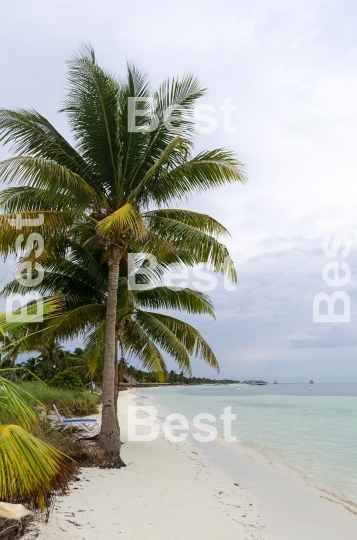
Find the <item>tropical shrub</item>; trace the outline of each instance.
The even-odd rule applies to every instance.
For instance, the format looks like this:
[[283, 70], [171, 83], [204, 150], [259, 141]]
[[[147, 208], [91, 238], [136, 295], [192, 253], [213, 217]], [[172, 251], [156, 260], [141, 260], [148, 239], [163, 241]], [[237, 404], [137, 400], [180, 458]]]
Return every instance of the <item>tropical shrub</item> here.
[[48, 385], [55, 388], [59, 388], [67, 390], [84, 390], [85, 388], [81, 379], [76, 373], [68, 369], [56, 374], [48, 383]]
[[13, 502], [25, 501], [30, 507], [46, 510], [50, 504], [54, 491], [63, 491], [73, 470], [71, 464], [57, 449], [29, 433], [19, 425], [0, 425], [0, 501]]
[[[11, 503], [20, 502], [26, 502], [31, 508], [43, 511], [48, 508], [55, 493], [64, 491], [73, 472], [73, 467], [64, 454], [52, 446], [36, 437], [29, 432], [37, 421], [36, 413], [26, 401], [26, 394], [22, 391], [12, 382], [0, 375], [0, 496], [0, 500]], [[16, 418], [16, 423], [2, 424], [1, 419], [5, 416]]]

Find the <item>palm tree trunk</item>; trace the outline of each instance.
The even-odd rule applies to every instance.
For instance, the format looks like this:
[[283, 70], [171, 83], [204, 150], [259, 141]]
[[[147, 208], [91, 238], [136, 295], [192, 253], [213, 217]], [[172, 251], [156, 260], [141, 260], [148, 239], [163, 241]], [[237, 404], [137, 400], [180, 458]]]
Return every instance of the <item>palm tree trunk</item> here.
[[[14, 371], [10, 371], [9, 376], [9, 380], [12, 382], [14, 382]], [[14, 369], [15, 368], [16, 358], [14, 358], [11, 360], [11, 364], [10, 364], [12, 369]]]
[[106, 466], [119, 467], [124, 465], [120, 457], [120, 450], [121, 444], [119, 426], [117, 422], [116, 409], [116, 403], [114, 398], [115, 386], [115, 350], [117, 342], [116, 329], [116, 319], [117, 297], [119, 272], [120, 254], [120, 249], [114, 246], [108, 247], [108, 263], [109, 267], [108, 282], [108, 290], [106, 320], [105, 353], [105, 357], [103, 375], [102, 398], [103, 407], [102, 410], [102, 423], [99, 441], [106, 455]]
[[116, 337], [115, 358], [115, 374], [114, 397], [116, 416], [119, 432], [120, 430], [118, 416], [118, 404], [119, 386], [119, 382], [118, 355], [118, 340]]

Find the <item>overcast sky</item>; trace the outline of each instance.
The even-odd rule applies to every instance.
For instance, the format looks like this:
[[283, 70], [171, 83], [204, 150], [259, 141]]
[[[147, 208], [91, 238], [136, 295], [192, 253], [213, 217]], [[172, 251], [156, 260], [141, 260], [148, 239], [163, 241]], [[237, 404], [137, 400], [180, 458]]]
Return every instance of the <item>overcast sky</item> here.
[[[215, 107], [218, 127], [215, 131], [197, 136], [197, 150], [226, 146], [233, 148], [246, 167], [249, 183], [224, 188], [190, 201], [190, 208], [211, 214], [227, 226], [231, 233], [229, 244], [240, 277], [236, 292], [225, 291], [222, 284], [212, 293], [218, 314], [216, 322], [196, 317], [193, 322], [210, 341], [218, 357], [223, 377], [276, 379], [280, 381], [357, 381], [356, 335], [356, 228], [357, 164], [356, 139], [357, 117], [357, 8], [353, 0], [228, 0], [212, 1], [182, 0], [176, 3], [160, 1], [76, 0], [19, 0], [1, 5], [0, 33], [1, 69], [0, 107], [33, 107], [43, 114], [68, 137], [65, 118], [57, 114], [65, 88], [65, 61], [83, 41], [93, 43], [100, 63], [116, 73], [124, 72], [126, 60], [134, 60], [147, 69], [155, 86], [168, 77], [193, 71], [210, 91], [202, 101]], [[322, 239], [327, 232], [333, 237], [339, 232], [346, 232], [352, 242], [352, 251], [343, 261], [351, 267], [352, 277], [347, 285], [336, 289], [323, 282], [322, 269], [332, 261], [342, 261], [341, 251], [332, 259], [322, 252]], [[351, 299], [351, 323], [313, 323], [312, 306], [314, 296], [322, 291], [331, 294], [336, 290], [344, 290]], [[220, 106], [228, 96], [237, 107], [233, 117], [234, 133], [225, 133]], [[323, 218], [346, 219], [346, 224], [323, 228], [315, 222]], [[196, 362], [193, 374], [214, 376], [213, 371]], [[0, 278], [8, 279], [13, 269], [9, 263], [1, 263]], [[0, 158], [6, 157], [6, 150], [0, 149]]]

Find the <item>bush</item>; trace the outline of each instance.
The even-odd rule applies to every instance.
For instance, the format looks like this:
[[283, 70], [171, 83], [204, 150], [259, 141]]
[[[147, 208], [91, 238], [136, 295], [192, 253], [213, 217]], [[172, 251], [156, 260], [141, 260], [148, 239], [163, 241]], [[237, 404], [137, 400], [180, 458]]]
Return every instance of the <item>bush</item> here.
[[69, 369], [68, 369], [55, 375], [48, 383], [48, 385], [55, 388], [59, 388], [67, 390], [84, 390], [85, 388], [81, 379], [76, 373]]
[[19, 425], [0, 425], [0, 500], [15, 503], [25, 500], [31, 508], [44, 511], [50, 507], [56, 492], [64, 493], [70, 479], [74, 472], [73, 465], [55, 448], [27, 431]]
[[[23, 391], [14, 383], [0, 376], [1, 397], [0, 402], [0, 413], [5, 413], [5, 417], [14, 419], [10, 424], [0, 424], [0, 500], [12, 503], [27, 503], [33, 510], [48, 511], [56, 493], [64, 493], [74, 472], [73, 466], [58, 449], [37, 437], [33, 432], [38, 430], [39, 426], [36, 415], [32, 407], [33, 397]], [[10, 530], [4, 529], [0, 532], [0, 536], [9, 538], [8, 533], [13, 529], [10, 525]], [[0, 526], [6, 526], [3, 522]]]

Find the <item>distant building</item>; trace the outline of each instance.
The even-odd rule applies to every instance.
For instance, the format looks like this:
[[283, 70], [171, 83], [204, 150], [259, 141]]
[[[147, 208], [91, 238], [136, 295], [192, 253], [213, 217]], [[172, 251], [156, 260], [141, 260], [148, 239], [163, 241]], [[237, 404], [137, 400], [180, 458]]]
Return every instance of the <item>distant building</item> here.
[[250, 380], [246, 381], [243, 381], [243, 383], [251, 385], [267, 385], [267, 382], [266, 382], [262, 380]]
[[128, 383], [132, 385], [137, 385], [138, 383], [134, 377], [125, 374], [122, 378], [123, 379], [122, 382]]

